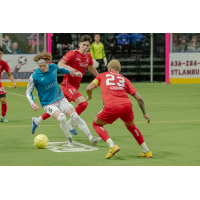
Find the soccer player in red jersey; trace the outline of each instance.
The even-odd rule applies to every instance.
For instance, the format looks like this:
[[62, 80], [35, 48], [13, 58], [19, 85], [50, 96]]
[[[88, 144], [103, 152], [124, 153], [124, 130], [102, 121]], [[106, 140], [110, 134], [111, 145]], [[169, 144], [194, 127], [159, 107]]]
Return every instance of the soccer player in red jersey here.
[[103, 126], [107, 124], [111, 124], [119, 118], [123, 120], [126, 127], [132, 134], [138, 143], [143, 149], [143, 153], [139, 154], [140, 156], [148, 158], [153, 158], [152, 153], [147, 147], [145, 143], [142, 135], [139, 129], [135, 126], [134, 122], [134, 118], [131, 101], [127, 94], [127, 93], [133, 96], [137, 100], [140, 107], [143, 113], [143, 116], [147, 119], [147, 123], [150, 123], [150, 119], [145, 110], [144, 102], [139, 94], [128, 79], [121, 75], [119, 73], [121, 69], [120, 62], [116, 60], [112, 60], [108, 65], [108, 72], [102, 73], [95, 78], [93, 82], [90, 83], [87, 87], [87, 93], [88, 95], [87, 100], [90, 100], [92, 97], [92, 90], [96, 88], [100, 84], [104, 107], [99, 113], [98, 113], [93, 122], [93, 127], [100, 137], [108, 144], [110, 148], [109, 152], [106, 156], [107, 159], [111, 158], [114, 154], [118, 152], [120, 149], [111, 139], [108, 134], [106, 130]]
[[[1, 78], [1, 74], [4, 69], [7, 73], [9, 78], [13, 83], [13, 87], [16, 88], [17, 86], [17, 85], [11, 73], [11, 71], [7, 62], [3, 61], [2, 58], [4, 51], [4, 49], [1, 45], [0, 48], [0, 80]], [[1, 110], [2, 110], [1, 117], [1, 122], [8, 122], [8, 121], [5, 117], [7, 110], [6, 96], [6, 92], [2, 85], [1, 81], [0, 83], [0, 94]]]
[[[82, 77], [74, 77], [74, 73], [75, 71], [79, 71], [84, 75], [85, 72], [87, 68], [95, 77], [96, 75], [97, 77], [98, 73], [96, 69], [94, 65], [93, 67], [93, 62], [91, 54], [88, 51], [92, 42], [92, 38], [87, 35], [83, 35], [79, 40], [79, 49], [69, 51], [69, 52], [64, 55], [64, 56], [58, 64], [58, 66], [61, 66], [67, 68], [70, 72], [70, 74], [66, 74], [63, 79], [63, 81], [61, 84], [63, 93], [66, 99], [70, 102], [72, 101], [78, 104], [78, 105], [75, 109], [78, 115], [80, 115], [86, 108], [88, 104], [86, 100], [78, 90], [80, 86], [80, 83], [82, 79]], [[44, 120], [50, 117], [49, 113], [44, 113], [41, 117], [31, 119], [38, 125]], [[77, 135], [74, 122], [70, 118], [67, 123], [68, 123], [70, 129], [71, 130], [69, 131], [75, 135]], [[32, 133], [34, 133], [36, 129], [34, 129]]]

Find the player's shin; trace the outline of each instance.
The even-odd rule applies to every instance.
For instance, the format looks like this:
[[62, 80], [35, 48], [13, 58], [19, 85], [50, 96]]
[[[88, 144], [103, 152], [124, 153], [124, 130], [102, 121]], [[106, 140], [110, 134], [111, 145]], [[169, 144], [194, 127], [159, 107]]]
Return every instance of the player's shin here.
[[126, 125], [127, 128], [132, 134], [138, 143], [142, 148], [144, 153], [148, 152], [149, 150], [147, 147], [145, 142], [144, 141], [143, 135], [142, 134], [138, 128], [136, 127], [134, 123], [130, 126]]
[[103, 126], [98, 124], [93, 121], [93, 127], [94, 129], [101, 138], [107, 143], [108, 143], [109, 147], [114, 148], [115, 143], [112, 141], [108, 134], [106, 130]]
[[70, 119], [75, 122], [76, 122], [80, 130], [84, 132], [89, 139], [91, 142], [93, 137], [90, 132], [90, 131], [87, 126], [84, 120], [81, 119], [79, 115], [75, 112], [70, 115]]
[[58, 121], [60, 121], [60, 126], [63, 131], [68, 139], [71, 138], [72, 138], [72, 137], [69, 132], [69, 130], [67, 126], [67, 122], [66, 117], [62, 112], [57, 118]]
[[1, 103], [1, 109], [2, 111], [1, 116], [2, 118], [5, 117], [7, 110], [7, 103]]
[[78, 115], [79, 115], [87, 108], [88, 104], [88, 102], [86, 101], [79, 103], [77, 107], [75, 109]]

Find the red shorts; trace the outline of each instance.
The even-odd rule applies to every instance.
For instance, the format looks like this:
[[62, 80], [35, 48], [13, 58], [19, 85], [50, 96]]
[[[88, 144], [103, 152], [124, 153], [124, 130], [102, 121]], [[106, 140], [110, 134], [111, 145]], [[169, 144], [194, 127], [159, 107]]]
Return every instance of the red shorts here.
[[112, 124], [113, 122], [119, 118], [123, 120], [126, 123], [132, 123], [134, 119], [134, 116], [132, 108], [132, 104], [122, 104], [114, 107], [108, 108], [104, 107], [97, 115], [96, 117], [101, 121], [102, 121], [108, 124]]
[[2, 87], [4, 86], [0, 86], [0, 95], [5, 94], [6, 94], [6, 92], [4, 88]]
[[79, 97], [83, 95], [75, 88], [75, 87], [71, 85], [66, 85], [68, 86], [62, 86], [62, 91], [66, 99], [70, 102], [72, 101], [75, 102], [75, 100]]

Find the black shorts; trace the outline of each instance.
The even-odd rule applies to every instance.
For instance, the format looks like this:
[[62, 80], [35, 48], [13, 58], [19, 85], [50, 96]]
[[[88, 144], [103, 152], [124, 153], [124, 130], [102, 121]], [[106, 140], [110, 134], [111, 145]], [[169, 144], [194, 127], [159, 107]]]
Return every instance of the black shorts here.
[[6, 94], [2, 94], [1, 93], [0, 98], [6, 97]]

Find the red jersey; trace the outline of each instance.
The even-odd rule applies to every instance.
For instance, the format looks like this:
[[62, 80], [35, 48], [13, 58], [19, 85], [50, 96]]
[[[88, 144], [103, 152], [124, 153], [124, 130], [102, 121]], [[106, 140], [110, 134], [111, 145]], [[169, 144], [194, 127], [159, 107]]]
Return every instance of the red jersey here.
[[[78, 48], [77, 50], [72, 50], [67, 53], [63, 56], [62, 60], [64, 60], [66, 64], [79, 71], [84, 75], [85, 72], [87, 67], [93, 65], [93, 62], [91, 54], [88, 51], [85, 55], [80, 53]], [[66, 86], [69, 84], [72, 85], [78, 90], [79, 86], [80, 88], [80, 83], [82, 79], [82, 77], [73, 77], [69, 75], [71, 74], [66, 74], [64, 77], [63, 81], [61, 84], [61, 85]]]
[[127, 94], [127, 93], [131, 95], [137, 92], [130, 81], [126, 78], [118, 73], [113, 71], [108, 71], [110, 72], [105, 72], [98, 75], [95, 79], [97, 79], [99, 82], [101, 88], [101, 92], [103, 101], [105, 107], [110, 108], [116, 106], [120, 104], [131, 104], [131, 101]]
[[9, 66], [7, 62], [6, 62], [1, 59], [0, 62], [0, 87], [2, 87], [1, 80], [1, 74], [4, 69], [6, 72], [10, 72], [11, 71]]

